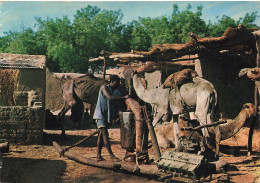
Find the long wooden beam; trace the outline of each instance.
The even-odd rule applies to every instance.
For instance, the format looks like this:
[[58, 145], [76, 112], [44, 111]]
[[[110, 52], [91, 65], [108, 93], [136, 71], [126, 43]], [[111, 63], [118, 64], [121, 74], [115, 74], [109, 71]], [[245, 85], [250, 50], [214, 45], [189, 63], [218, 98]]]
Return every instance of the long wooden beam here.
[[202, 125], [194, 127], [185, 127], [181, 128], [181, 130], [185, 130], [194, 131], [200, 130], [201, 128], [205, 128], [214, 126], [222, 124], [227, 123], [227, 121], [217, 121], [219, 122], [215, 122], [208, 124]]
[[145, 164], [137, 165], [138, 164], [122, 161], [118, 162], [104, 161], [97, 161], [93, 159], [85, 157], [81, 155], [77, 154], [67, 151], [63, 153], [63, 149], [58, 143], [54, 141], [53, 146], [57, 151], [62, 156], [80, 163], [83, 164], [101, 168], [109, 169], [114, 170], [119, 170], [131, 173], [138, 175], [147, 175], [151, 177], [151, 178], [160, 179], [168, 178], [173, 181], [176, 182], [189, 182], [193, 180], [188, 178], [182, 177], [174, 177], [172, 176], [174, 175], [165, 173], [159, 170], [158, 166], [154, 164], [155, 165], [149, 165]]
[[[252, 142], [253, 134], [255, 126], [256, 122], [257, 124], [258, 118], [258, 96], [259, 96], [258, 92], [258, 88], [255, 84], [254, 98], [255, 108], [254, 114], [254, 118], [250, 125], [250, 127], [248, 139], [248, 155], [251, 155], [252, 151]], [[260, 51], [259, 53], [260, 47], [260, 31], [256, 31], [259, 33], [255, 34], [256, 42], [257, 55], [256, 62], [256, 67], [259, 68], [260, 64]]]
[[53, 147], [57, 150], [59, 154], [70, 159], [81, 163], [84, 164], [97, 167], [109, 169], [118, 170], [124, 170], [133, 173], [139, 173], [143, 174], [156, 176], [159, 177], [163, 175], [163, 173], [159, 172], [157, 165], [140, 165], [138, 166], [134, 163], [128, 163], [123, 161], [119, 162], [103, 161], [97, 161], [93, 159], [85, 157], [82, 156], [68, 151], [64, 152], [62, 147], [56, 142], [54, 140], [53, 145]]

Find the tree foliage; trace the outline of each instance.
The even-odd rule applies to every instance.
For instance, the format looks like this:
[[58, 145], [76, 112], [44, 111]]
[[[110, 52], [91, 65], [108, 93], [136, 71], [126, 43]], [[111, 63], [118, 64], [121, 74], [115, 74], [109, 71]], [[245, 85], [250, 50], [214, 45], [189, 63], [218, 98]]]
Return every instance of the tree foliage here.
[[40, 18], [36, 18], [36, 32], [31, 28], [23, 29], [19, 32], [9, 32], [0, 38], [0, 52], [39, 55], [46, 55], [47, 59], [47, 65], [52, 71], [61, 72], [79, 72], [83, 73], [87, 72], [90, 68], [94, 69], [93, 64], [89, 62], [89, 58], [99, 57], [101, 49], [112, 52], [127, 52], [133, 49], [135, 50], [148, 51], [154, 44], [173, 43], [186, 43], [190, 38], [188, 33], [192, 32], [202, 37], [216, 37], [221, 36], [228, 27], [237, 27], [240, 23], [249, 28], [258, 27], [254, 22], [258, 16], [256, 12], [248, 13], [243, 17], [236, 21], [229, 16], [223, 15], [216, 23], [206, 22], [202, 19], [203, 7], [198, 5], [195, 12], [191, 11], [192, 7], [189, 3], [185, 10], [180, 10], [177, 4], [173, 4], [172, 15], [153, 18], [148, 17], [144, 18], [139, 17], [138, 20], [122, 24], [123, 13], [119, 10], [115, 11], [102, 10], [95, 6], [88, 6], [77, 11], [72, 21], [66, 15], [62, 18], [48, 18], [44, 20]]
[[188, 32], [192, 32], [202, 37], [207, 36], [209, 33], [208, 28], [205, 21], [201, 18], [202, 14], [202, 11], [203, 7], [198, 5], [196, 13], [195, 11], [195, 13], [191, 11], [191, 6], [189, 3], [187, 9], [183, 11], [179, 11], [179, 9], [177, 5], [173, 5], [173, 11], [172, 16], [170, 22], [171, 28], [172, 40], [177, 43], [184, 43], [188, 41], [189, 37]]

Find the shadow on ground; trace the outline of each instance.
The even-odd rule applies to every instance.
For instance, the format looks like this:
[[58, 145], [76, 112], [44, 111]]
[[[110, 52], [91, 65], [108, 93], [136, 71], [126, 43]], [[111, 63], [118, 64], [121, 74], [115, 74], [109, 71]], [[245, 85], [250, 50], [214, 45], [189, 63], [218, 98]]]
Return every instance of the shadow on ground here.
[[[46, 133], [45, 131], [43, 141], [44, 146], [45, 145], [50, 145], [52, 146], [53, 141], [55, 141], [59, 143], [60, 145], [65, 146], [69, 146], [74, 144], [78, 142], [88, 136], [90, 135], [82, 136], [84, 135], [66, 135], [66, 138], [62, 137], [60, 134], [56, 134]], [[77, 146], [79, 147], [96, 147], [97, 141], [97, 134], [93, 136], [92, 136], [82, 143]]]
[[62, 182], [61, 177], [66, 168], [66, 164], [64, 161], [60, 160], [56, 160], [36, 159], [20, 158], [0, 157], [1, 167], [0, 171], [1, 175], [0, 178], [0, 182], [6, 182], [10, 183], [14, 182], [25, 183], [31, 183], [35, 182], [39, 183], [44, 182], [42, 183], [51, 182]]

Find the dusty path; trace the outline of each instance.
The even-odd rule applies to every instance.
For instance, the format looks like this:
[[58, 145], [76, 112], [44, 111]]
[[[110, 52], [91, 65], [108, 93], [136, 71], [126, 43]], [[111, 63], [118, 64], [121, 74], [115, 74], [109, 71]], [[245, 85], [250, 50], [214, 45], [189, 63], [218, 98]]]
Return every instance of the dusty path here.
[[[101, 182], [123, 182], [132, 183], [139, 182], [148, 183], [158, 182], [148, 177], [143, 177], [131, 174], [122, 173], [81, 164], [59, 156], [55, 149], [52, 146], [52, 141], [56, 141], [63, 146], [68, 146], [88, 135], [92, 133], [95, 129], [91, 129], [89, 130], [70, 130], [66, 132], [69, 139], [66, 141], [62, 140], [60, 136], [60, 130], [45, 130], [46, 136], [45, 145], [31, 145], [27, 146], [19, 145], [11, 145], [9, 154], [2, 154], [0, 160], [0, 182], [38, 183], [42, 182], [46, 182], [50, 183], [55, 182], [88, 182], [92, 183]], [[248, 132], [248, 128], [243, 128], [236, 137], [236, 140], [230, 139], [223, 142], [224, 146], [224, 151], [222, 159], [230, 163], [230, 167], [228, 173], [231, 178], [231, 182], [244, 183], [259, 182], [260, 164], [259, 160], [260, 150], [259, 142], [260, 136], [260, 131], [256, 131], [253, 138], [254, 142], [253, 147], [254, 152], [252, 156], [246, 156], [246, 146], [247, 140], [246, 136]], [[95, 158], [96, 154], [96, 142], [97, 138], [95, 135], [78, 147], [74, 147], [69, 151], [91, 158]], [[120, 133], [118, 128], [109, 130], [113, 153], [114, 152], [119, 158], [123, 159], [125, 151], [120, 147]], [[206, 182], [217, 182], [216, 178], [222, 174], [213, 174], [213, 180]], [[103, 152], [104, 157], [109, 160], [106, 149], [104, 147]], [[229, 147], [231, 146], [239, 146], [239, 151]], [[153, 152], [151, 148], [149, 154], [152, 159], [153, 156]]]

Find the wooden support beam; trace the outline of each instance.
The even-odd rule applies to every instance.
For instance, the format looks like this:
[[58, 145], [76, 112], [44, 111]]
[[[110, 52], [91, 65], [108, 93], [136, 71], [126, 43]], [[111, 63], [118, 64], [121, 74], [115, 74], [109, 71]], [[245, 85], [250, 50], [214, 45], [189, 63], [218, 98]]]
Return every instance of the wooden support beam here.
[[144, 107], [143, 105], [142, 109], [144, 113], [146, 119], [146, 123], [148, 127], [150, 134], [152, 142], [155, 155], [156, 161], [159, 161], [161, 156], [161, 154], [157, 139], [156, 134], [153, 127], [151, 122], [145, 105]]
[[194, 131], [200, 130], [201, 128], [205, 128], [214, 126], [222, 124], [227, 123], [227, 121], [218, 121], [216, 122], [204, 125], [202, 125], [192, 128], [194, 127], [185, 127], [181, 128], [181, 130], [185, 130]]
[[108, 56], [112, 55], [112, 53], [104, 50], [103, 49], [100, 53], [101, 55]]
[[105, 81], [106, 69], [107, 59], [108, 58], [104, 57], [104, 61], [103, 72], [103, 78]]
[[99, 56], [101, 57], [89, 59], [90, 63], [91, 62], [101, 61], [104, 60], [104, 57], [103, 57]]
[[[258, 88], [255, 84], [254, 98], [255, 108], [254, 114], [254, 118], [251, 123], [250, 126], [249, 134], [248, 139], [248, 155], [251, 155], [252, 151], [252, 142], [253, 134], [255, 126], [256, 122], [257, 124], [258, 118], [258, 96], [259, 96], [258, 92]], [[260, 35], [259, 37], [256, 33], [255, 36], [257, 53], [256, 66], [258, 69], [260, 65], [260, 51], [259, 53], [260, 47]]]
[[112, 59], [119, 58], [128, 58], [139, 59], [144, 58], [144, 55], [130, 54], [119, 54], [115, 55], [111, 55], [108, 57]]
[[119, 162], [103, 161], [97, 161], [93, 159], [81, 156], [82, 155], [71, 153], [73, 152], [67, 152], [69, 151], [63, 153], [63, 149], [58, 143], [54, 141], [53, 144], [54, 147], [58, 152], [61, 155], [68, 158], [69, 159], [76, 161], [80, 163], [88, 165], [102, 168], [116, 170], [123, 170], [132, 173], [136, 173], [146, 175], [151, 175], [159, 177], [160, 177], [165, 174], [161, 172], [159, 172], [157, 165], [148, 165], [142, 164], [138, 166], [136, 164], [132, 163], [128, 163], [123, 161]]

